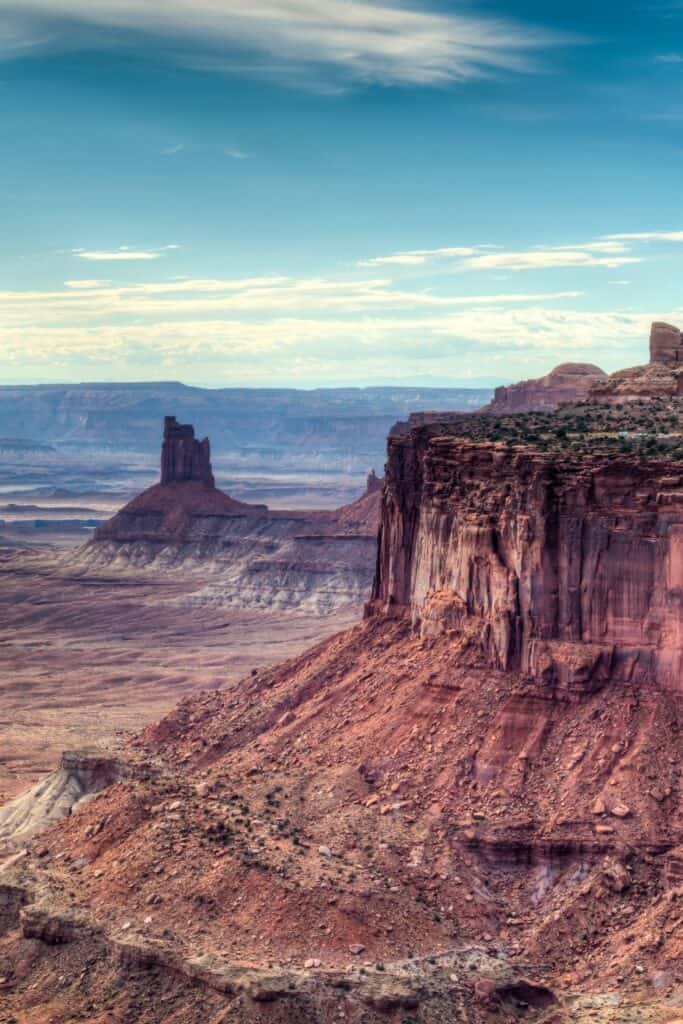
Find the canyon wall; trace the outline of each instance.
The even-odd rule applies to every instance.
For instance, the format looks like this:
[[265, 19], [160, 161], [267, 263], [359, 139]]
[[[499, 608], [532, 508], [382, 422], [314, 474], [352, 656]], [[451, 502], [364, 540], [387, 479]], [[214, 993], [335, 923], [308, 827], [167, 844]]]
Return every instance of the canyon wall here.
[[498, 669], [513, 670], [568, 691], [598, 688], [607, 679], [635, 682], [651, 680], [683, 692], [683, 469], [680, 464], [562, 454], [462, 440], [444, 424], [419, 427], [407, 434], [391, 438], [376, 577], [368, 613], [410, 614], [424, 637], [449, 631], [460, 645]]

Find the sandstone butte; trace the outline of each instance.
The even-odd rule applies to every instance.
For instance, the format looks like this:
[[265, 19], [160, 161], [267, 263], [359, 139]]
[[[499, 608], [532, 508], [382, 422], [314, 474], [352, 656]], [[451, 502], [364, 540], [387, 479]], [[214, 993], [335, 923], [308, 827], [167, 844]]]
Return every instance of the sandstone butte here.
[[210, 459], [210, 439], [197, 440], [192, 425], [179, 424], [174, 416], [165, 416], [162, 446], [160, 482], [136, 497], [95, 532], [93, 547], [104, 541], [112, 541], [120, 545], [135, 542], [165, 543], [179, 545], [203, 541], [207, 551], [219, 547], [221, 526], [231, 526], [230, 519], [250, 520], [271, 521], [295, 520], [300, 531], [306, 526], [329, 535], [345, 528], [350, 533], [375, 534], [379, 520], [379, 497], [381, 482], [372, 471], [368, 478], [365, 494], [356, 502], [337, 511], [271, 511], [264, 505], [254, 505], [237, 501], [216, 487]]
[[100, 780], [71, 815], [17, 848], [0, 875], [4, 1017], [27, 1024], [78, 1020], [96, 1024], [327, 1022], [426, 1024], [511, 1024], [679, 1024], [683, 1016], [683, 796], [681, 774], [683, 615], [683, 462], [472, 440], [449, 418], [399, 430], [390, 438], [376, 575], [365, 617], [358, 625], [276, 668], [249, 676], [238, 687], [196, 695], [116, 752], [75, 755], [60, 771]]

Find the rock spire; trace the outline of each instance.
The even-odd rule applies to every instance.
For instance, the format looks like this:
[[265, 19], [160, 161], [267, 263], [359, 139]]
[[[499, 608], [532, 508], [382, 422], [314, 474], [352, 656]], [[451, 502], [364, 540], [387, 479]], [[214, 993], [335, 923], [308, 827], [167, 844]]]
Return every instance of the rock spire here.
[[166, 484], [191, 481], [199, 481], [212, 489], [215, 485], [210, 459], [210, 444], [207, 437], [200, 441], [195, 438], [193, 425], [179, 424], [174, 416], [166, 416], [164, 422], [164, 433], [161, 460], [161, 483]]

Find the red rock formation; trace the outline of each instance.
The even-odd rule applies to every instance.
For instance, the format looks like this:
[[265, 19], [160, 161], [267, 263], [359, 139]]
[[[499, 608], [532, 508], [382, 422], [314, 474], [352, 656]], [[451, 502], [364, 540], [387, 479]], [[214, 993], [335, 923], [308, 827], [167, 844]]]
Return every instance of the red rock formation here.
[[200, 441], [195, 439], [194, 426], [179, 424], [174, 416], [166, 416], [164, 422], [164, 432], [161, 459], [161, 484], [167, 484], [194, 481], [202, 482], [211, 489], [215, 486], [210, 460], [210, 444], [207, 437]]
[[409, 612], [424, 636], [448, 631], [463, 648], [476, 647], [496, 669], [513, 670], [568, 690], [592, 688], [610, 680], [658, 684], [683, 693], [683, 474], [678, 463], [543, 454], [533, 449], [508, 449], [502, 445], [472, 443], [453, 436], [443, 427], [424, 427], [391, 440], [377, 576], [374, 591], [375, 606], [389, 613]]
[[683, 342], [681, 332], [673, 326], [662, 323], [653, 323], [650, 335], [650, 363], [643, 365], [619, 370], [603, 380], [595, 383], [588, 394], [589, 400], [613, 403], [653, 397], [674, 397], [683, 395]]
[[236, 606], [303, 607], [324, 615], [344, 606], [361, 607], [369, 592], [375, 560], [383, 482], [371, 472], [366, 492], [358, 500], [337, 510], [270, 510], [267, 506], [242, 503], [215, 487], [210, 465], [208, 439], [198, 443], [191, 426], [178, 425], [174, 417], [165, 418], [161, 482], [143, 492], [97, 529], [92, 540], [68, 559], [85, 569], [114, 565], [123, 570], [150, 568], [201, 572], [214, 582], [222, 602]]
[[368, 475], [366, 483], [366, 494], [371, 494], [377, 492], [381, 492], [383, 488], [384, 482], [383, 478], [379, 478], [376, 474], [374, 467]]
[[179, 424], [174, 416], [165, 416], [161, 457], [161, 481], [134, 498], [111, 519], [102, 524], [95, 532], [93, 542], [112, 541], [119, 543], [185, 544], [190, 540], [193, 524], [208, 517], [258, 515], [268, 511], [266, 506], [249, 505], [235, 500], [216, 487], [210, 461], [210, 444], [207, 437], [200, 441], [195, 438], [193, 426]]
[[660, 322], [652, 323], [650, 338], [650, 363], [660, 363], [677, 368], [683, 364], [683, 335], [679, 329], [671, 325]]
[[592, 386], [606, 377], [605, 372], [593, 364], [565, 363], [556, 367], [544, 377], [527, 380], [507, 386], [496, 388], [493, 401], [481, 411], [499, 415], [536, 411], [554, 410], [562, 403], [582, 400], [587, 396]]
[[[391, 440], [374, 602], [365, 621], [283, 665], [248, 676], [237, 686], [194, 696], [126, 746], [132, 773], [32, 843], [1, 885], [0, 962], [14, 964], [31, 941], [30, 971], [11, 973], [8, 1010], [18, 1019], [37, 1024], [53, 1011], [55, 989], [62, 1009], [101, 1021], [102, 1013], [157, 1024], [159, 981], [173, 976], [173, 1013], [176, 1020], [315, 1021], [342, 1018], [374, 1024], [408, 1009], [424, 1023], [565, 1020], [546, 984], [566, 996], [572, 1022], [586, 1024], [605, 1006], [604, 1021], [620, 1019], [667, 1020], [676, 1012], [683, 954], [679, 889], [683, 825], [680, 767], [683, 552], [683, 472], [677, 464], [576, 455], [464, 441], [445, 425], [429, 425]], [[369, 961], [362, 971], [346, 966], [362, 953]], [[83, 988], [82, 963], [87, 959], [91, 989]]]

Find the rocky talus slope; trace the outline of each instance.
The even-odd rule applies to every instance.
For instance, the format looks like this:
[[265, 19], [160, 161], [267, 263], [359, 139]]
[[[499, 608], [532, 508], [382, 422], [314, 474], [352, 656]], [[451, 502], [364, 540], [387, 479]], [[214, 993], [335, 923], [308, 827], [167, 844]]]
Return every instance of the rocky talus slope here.
[[452, 424], [432, 424], [391, 439], [375, 591], [364, 622], [275, 669], [257, 672], [231, 688], [192, 697], [117, 753], [127, 772], [65, 819], [14, 851], [0, 872], [2, 1017], [28, 1024], [54, 1020], [105, 1024], [312, 1022], [466, 1024], [679, 1024], [683, 1015], [683, 800], [681, 788], [681, 531], [683, 496], [678, 462], [632, 456], [614, 459], [468, 439]]
[[382, 482], [371, 472], [365, 494], [353, 503], [335, 511], [286, 511], [238, 502], [214, 486], [208, 439], [198, 441], [191, 426], [178, 424], [173, 416], [165, 419], [160, 482], [133, 499], [111, 519], [98, 528], [92, 541], [64, 558], [74, 570], [136, 574], [146, 569], [200, 575], [207, 583], [199, 598], [203, 603], [244, 608], [297, 609], [324, 615], [354, 605], [360, 608], [372, 584]]

